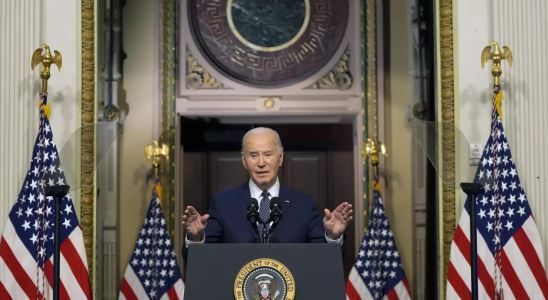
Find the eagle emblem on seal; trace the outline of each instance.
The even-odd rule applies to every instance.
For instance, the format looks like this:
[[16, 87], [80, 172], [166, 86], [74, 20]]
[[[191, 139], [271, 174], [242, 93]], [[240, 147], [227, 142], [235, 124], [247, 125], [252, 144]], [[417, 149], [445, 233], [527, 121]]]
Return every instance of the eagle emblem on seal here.
[[279, 295], [279, 291], [276, 291], [276, 280], [273, 276], [266, 274], [259, 274], [256, 278], [252, 280], [254, 286], [254, 290], [258, 297], [254, 300], [275, 300], [278, 295]]

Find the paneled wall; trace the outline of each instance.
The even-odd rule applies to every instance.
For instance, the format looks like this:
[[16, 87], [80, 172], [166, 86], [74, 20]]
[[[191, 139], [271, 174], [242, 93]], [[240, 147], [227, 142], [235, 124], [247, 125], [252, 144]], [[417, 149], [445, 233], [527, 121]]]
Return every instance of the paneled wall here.
[[503, 122], [520, 179], [528, 198], [543, 245], [545, 266], [548, 261], [548, 205], [546, 201], [548, 194], [548, 154], [547, 150], [548, 142], [548, 61], [547, 53], [548, 25], [546, 18], [548, 14], [548, 2], [544, 0], [506, 0], [504, 1], [495, 1], [492, 8], [493, 20], [493, 31], [494, 39], [503, 45], [510, 47], [514, 55], [514, 67], [510, 68], [508, 64], [504, 61], [501, 85], [505, 98], [503, 102]]
[[[484, 145], [489, 135], [492, 105], [490, 101], [493, 79], [490, 71], [492, 62], [482, 70], [480, 63], [481, 52], [493, 39], [501, 45], [510, 47], [514, 55], [514, 66], [510, 67], [506, 60], [502, 64], [501, 86], [504, 96], [502, 107], [504, 127], [521, 182], [527, 195], [543, 245], [545, 266], [548, 258], [548, 207], [546, 200], [548, 189], [548, 161], [546, 149], [548, 145], [548, 85], [548, 60], [546, 53], [548, 34], [548, 24], [545, 19], [548, 14], [548, 3], [544, 0], [492, 0], [488, 1], [458, 0], [458, 91], [460, 129], [469, 142]], [[460, 180], [472, 180], [477, 167], [468, 165], [468, 147], [461, 147], [460, 156]], [[461, 206], [467, 196], [461, 194]]]
[[30, 162], [34, 140], [38, 131], [38, 111], [37, 107], [40, 81], [38, 68], [31, 72], [30, 64], [32, 52], [41, 44], [42, 1], [28, 0], [1, 0], [0, 5], [0, 233], [2, 232], [8, 217], [8, 213], [16, 200]]
[[[75, 174], [75, 169], [79, 164], [76, 135], [77, 126], [80, 122], [80, 91], [81, 73], [79, 69], [81, 55], [80, 44], [80, 1], [52, 0], [45, 1], [27, 0], [0, 0], [0, 234], [3, 230], [10, 210], [16, 200], [30, 162], [32, 151], [38, 130], [38, 103], [41, 86], [40, 65], [32, 72], [30, 63], [33, 52], [44, 43], [48, 44], [52, 51], [57, 50], [62, 53], [63, 61], [61, 72], [53, 65], [48, 86], [51, 114], [50, 121], [55, 140], [66, 175]], [[72, 196], [78, 216], [80, 211], [78, 193], [73, 191]], [[66, 180], [71, 183], [76, 182], [73, 178]]]

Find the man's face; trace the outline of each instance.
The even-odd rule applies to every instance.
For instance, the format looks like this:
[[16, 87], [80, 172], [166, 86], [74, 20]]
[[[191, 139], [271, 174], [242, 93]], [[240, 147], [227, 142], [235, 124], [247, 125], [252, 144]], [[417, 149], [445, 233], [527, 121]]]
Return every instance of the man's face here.
[[243, 166], [248, 170], [250, 176], [257, 186], [265, 190], [269, 189], [276, 181], [278, 169], [283, 164], [283, 150], [278, 149], [276, 135], [272, 133], [268, 133], [249, 136], [244, 143], [242, 155]]

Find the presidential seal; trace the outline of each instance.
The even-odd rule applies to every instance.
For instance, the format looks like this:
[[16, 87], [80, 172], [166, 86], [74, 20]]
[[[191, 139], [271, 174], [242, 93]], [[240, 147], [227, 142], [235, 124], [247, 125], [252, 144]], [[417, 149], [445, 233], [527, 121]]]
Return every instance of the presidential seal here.
[[286, 266], [275, 260], [265, 258], [261, 258], [250, 262], [243, 267], [238, 273], [234, 285], [234, 294], [236, 300], [293, 300], [295, 295], [295, 284], [293, 276]]

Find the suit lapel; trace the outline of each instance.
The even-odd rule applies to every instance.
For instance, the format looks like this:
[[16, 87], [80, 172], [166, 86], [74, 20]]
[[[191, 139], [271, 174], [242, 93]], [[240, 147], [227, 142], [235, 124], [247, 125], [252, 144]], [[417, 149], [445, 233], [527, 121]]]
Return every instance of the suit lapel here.
[[247, 182], [240, 186], [239, 191], [240, 198], [239, 201], [240, 211], [243, 215], [244, 219], [246, 220], [247, 226], [257, 243], [261, 242], [260, 238], [255, 231], [251, 223], [252, 222], [247, 221], [247, 205], [251, 196], [250, 197], [249, 183]]
[[270, 240], [276, 240], [277, 237], [282, 229], [279, 228], [283, 226], [284, 226], [286, 218], [287, 218], [292, 203], [289, 198], [290, 194], [290, 190], [284, 185], [280, 183], [280, 188], [279, 197], [281, 201], [282, 205], [282, 219], [278, 224], [277, 226], [271, 234]]

